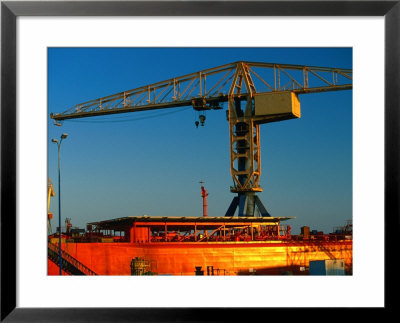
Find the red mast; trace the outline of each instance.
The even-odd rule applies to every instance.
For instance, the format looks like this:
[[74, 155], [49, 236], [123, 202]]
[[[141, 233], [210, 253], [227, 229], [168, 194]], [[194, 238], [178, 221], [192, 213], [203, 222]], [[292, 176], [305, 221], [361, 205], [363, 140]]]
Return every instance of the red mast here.
[[[207, 201], [208, 191], [206, 190], [205, 189], [203, 185], [201, 185], [201, 195], [203, 199], [203, 217], [207, 217], [208, 216], [207, 205]], [[202, 184], [204, 184], [204, 182], [202, 181], [199, 182]]]

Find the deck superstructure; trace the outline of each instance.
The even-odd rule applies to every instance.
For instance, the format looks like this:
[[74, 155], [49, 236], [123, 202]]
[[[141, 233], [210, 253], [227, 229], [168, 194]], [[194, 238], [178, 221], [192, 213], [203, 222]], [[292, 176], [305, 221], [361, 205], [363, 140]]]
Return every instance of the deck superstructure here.
[[[81, 267], [86, 267], [98, 275], [131, 275], [137, 273], [138, 263], [147, 265], [146, 269], [142, 269], [142, 273], [162, 275], [193, 275], [207, 271], [211, 275], [281, 274], [287, 272], [298, 274], [305, 274], [311, 260], [344, 259], [347, 274], [352, 272], [352, 237], [351, 232], [338, 231], [334, 233], [326, 234], [310, 231], [305, 226], [300, 235], [292, 235], [290, 225], [282, 225], [281, 222], [291, 218], [265, 217], [174, 217], [131, 216], [89, 223], [85, 232], [72, 229], [63, 238], [63, 252]], [[50, 237], [50, 242], [58, 243], [57, 237]], [[48, 274], [53, 274], [50, 268]]]

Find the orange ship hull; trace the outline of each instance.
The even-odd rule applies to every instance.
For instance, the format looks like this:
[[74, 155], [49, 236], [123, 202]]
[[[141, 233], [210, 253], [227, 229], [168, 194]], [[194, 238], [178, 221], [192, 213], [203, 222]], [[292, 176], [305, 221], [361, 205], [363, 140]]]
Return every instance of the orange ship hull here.
[[[213, 266], [213, 275], [247, 275], [251, 274], [266, 275], [278, 275], [289, 271], [295, 274], [304, 274], [304, 268], [307, 268], [311, 260], [344, 259], [347, 273], [351, 273], [352, 263], [352, 240], [343, 240], [341, 241], [274, 241], [222, 242], [184, 243], [175, 242], [145, 243], [63, 243], [62, 247], [66, 252], [99, 275], [131, 275], [131, 260], [137, 257], [147, 260], [151, 265], [151, 272], [160, 275], [195, 275], [195, 267], [201, 267], [207, 276], [207, 268]], [[49, 259], [48, 275], [58, 275], [58, 267]]]

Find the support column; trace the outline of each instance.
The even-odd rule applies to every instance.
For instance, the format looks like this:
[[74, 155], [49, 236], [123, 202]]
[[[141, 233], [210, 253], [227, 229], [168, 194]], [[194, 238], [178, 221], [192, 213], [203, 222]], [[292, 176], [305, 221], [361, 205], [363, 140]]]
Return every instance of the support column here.
[[228, 100], [229, 106], [230, 153], [231, 161], [231, 173], [234, 185], [231, 188], [231, 192], [238, 194], [233, 200], [226, 213], [225, 216], [234, 216], [237, 206], [239, 209], [238, 216], [251, 217], [255, 217], [255, 208], [257, 207], [262, 216], [270, 216], [258, 196], [254, 193], [263, 191], [259, 184], [261, 172], [260, 144], [259, 131], [259, 125], [253, 123], [253, 100], [248, 96], [243, 110], [241, 100], [232, 97]]

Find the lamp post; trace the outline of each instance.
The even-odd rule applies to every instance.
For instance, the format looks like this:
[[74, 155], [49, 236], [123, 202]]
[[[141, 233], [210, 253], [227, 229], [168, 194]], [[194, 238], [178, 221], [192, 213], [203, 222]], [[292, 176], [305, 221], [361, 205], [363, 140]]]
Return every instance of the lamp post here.
[[58, 204], [59, 211], [58, 209], [59, 217], [59, 275], [62, 275], [62, 264], [61, 245], [61, 202], [60, 183], [60, 151], [61, 143], [68, 135], [67, 133], [63, 133], [61, 136], [60, 141], [56, 139], [52, 139], [52, 142], [57, 144], [58, 148], [58, 191], [59, 205]]

